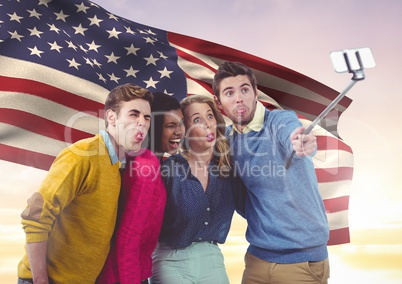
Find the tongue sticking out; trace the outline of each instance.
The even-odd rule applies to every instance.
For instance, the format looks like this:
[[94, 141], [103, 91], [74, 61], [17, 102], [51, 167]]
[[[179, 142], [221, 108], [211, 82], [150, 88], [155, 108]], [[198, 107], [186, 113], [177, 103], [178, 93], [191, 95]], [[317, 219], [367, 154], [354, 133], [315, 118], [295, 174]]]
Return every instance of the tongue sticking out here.
[[139, 132], [135, 135], [136, 142], [137, 141], [138, 142], [143, 141], [144, 137], [143, 133]]
[[215, 138], [214, 132], [213, 134], [212, 132], [208, 134], [207, 137], [206, 136], [208, 142], [212, 142]]
[[246, 112], [246, 108], [242, 107], [238, 108], [237, 108], [235, 112], [236, 112], [236, 114], [240, 116], [245, 114]]

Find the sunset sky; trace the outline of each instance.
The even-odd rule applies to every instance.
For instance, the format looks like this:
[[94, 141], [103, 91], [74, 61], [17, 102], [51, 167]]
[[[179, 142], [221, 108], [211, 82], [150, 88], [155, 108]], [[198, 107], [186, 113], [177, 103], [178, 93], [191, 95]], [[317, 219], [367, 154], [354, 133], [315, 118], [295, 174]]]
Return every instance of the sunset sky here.
[[[371, 47], [376, 63], [375, 68], [365, 70], [366, 79], [358, 84], [347, 94], [354, 101], [339, 119], [338, 131], [343, 140], [353, 148], [355, 163], [349, 208], [351, 243], [329, 247], [331, 271], [330, 284], [360, 283], [369, 284], [402, 284], [402, 164], [402, 153], [399, 148], [402, 142], [401, 112], [402, 98], [402, 17], [402, 0], [375, 1], [371, 0], [249, 0], [245, 1], [213, 0], [196, 1], [188, 0], [167, 1], [95, 0], [94, 2], [115, 14], [146, 25], [211, 41], [255, 55], [295, 70], [319, 81], [339, 91], [343, 90], [350, 81], [351, 75], [334, 73], [329, 56], [330, 51], [363, 47]], [[16, 266], [24, 252], [24, 235], [21, 228], [19, 215], [24, 208], [28, 197], [35, 191], [47, 172], [11, 163], [0, 160], [0, 283], [16, 283]], [[227, 243], [222, 246], [231, 283], [240, 283], [243, 266], [243, 257], [247, 244], [244, 239], [245, 221], [236, 216]]]

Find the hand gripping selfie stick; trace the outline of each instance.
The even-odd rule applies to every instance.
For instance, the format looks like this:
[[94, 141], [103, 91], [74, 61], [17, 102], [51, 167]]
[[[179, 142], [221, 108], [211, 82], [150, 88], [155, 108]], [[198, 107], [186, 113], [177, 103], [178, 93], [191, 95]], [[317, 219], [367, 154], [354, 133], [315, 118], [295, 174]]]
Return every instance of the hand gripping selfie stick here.
[[[370, 49], [368, 48], [360, 48], [356, 49], [337, 51], [331, 52], [330, 56], [333, 65], [336, 72], [341, 73], [348, 72], [353, 74], [351, 81], [345, 89], [337, 96], [307, 128], [303, 131], [303, 135], [309, 134], [314, 127], [333, 109], [346, 94], [357, 82], [365, 79], [364, 68], [370, 68], [376, 66]], [[288, 158], [286, 162], [285, 168], [287, 169], [290, 167], [295, 151], [293, 150], [291, 154]]]

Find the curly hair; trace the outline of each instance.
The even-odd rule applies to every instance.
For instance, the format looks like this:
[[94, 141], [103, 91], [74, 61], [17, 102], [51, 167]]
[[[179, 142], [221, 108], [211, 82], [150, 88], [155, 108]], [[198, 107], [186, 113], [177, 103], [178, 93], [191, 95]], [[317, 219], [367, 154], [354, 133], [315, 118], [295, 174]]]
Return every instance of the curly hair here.
[[153, 102], [151, 106], [152, 116], [152, 121], [151, 128], [148, 134], [149, 138], [149, 143], [148, 148], [155, 153], [159, 158], [165, 152], [161, 149], [163, 148], [162, 142], [162, 138], [164, 118], [165, 114], [170, 111], [175, 110], [181, 110], [180, 105], [177, 99], [167, 94], [160, 92], [153, 92], [154, 98]]

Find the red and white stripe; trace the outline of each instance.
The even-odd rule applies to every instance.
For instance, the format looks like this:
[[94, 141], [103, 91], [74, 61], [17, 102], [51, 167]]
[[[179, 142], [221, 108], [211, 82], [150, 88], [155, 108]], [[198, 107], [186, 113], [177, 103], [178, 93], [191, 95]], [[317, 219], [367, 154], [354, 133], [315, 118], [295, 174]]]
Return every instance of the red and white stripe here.
[[59, 152], [68, 145], [80, 139], [92, 136], [104, 127], [103, 115], [104, 101], [109, 91], [86, 80], [37, 64], [0, 55], [0, 159], [47, 170]]
[[[108, 90], [86, 80], [41, 65], [7, 57], [0, 55], [0, 159], [47, 170], [59, 152], [70, 143], [93, 135], [104, 128], [103, 107]], [[185, 74], [188, 94], [212, 94], [212, 80], [217, 67], [226, 60], [242, 62], [251, 67], [257, 76], [260, 100], [267, 108], [279, 108], [295, 110], [300, 115], [302, 123], [307, 124], [312, 120], [338, 95], [336, 91], [308, 77], [287, 68], [252, 55], [213, 43], [194, 38], [173, 33], [168, 33], [168, 38], [172, 46], [176, 48], [178, 56], [178, 64]], [[353, 154], [351, 148], [336, 136], [336, 122], [340, 115], [352, 101], [346, 97], [337, 106], [335, 117], [330, 123], [334, 129], [318, 127], [314, 129], [319, 147], [314, 159], [321, 194], [327, 211], [331, 236], [329, 244], [349, 243], [348, 214], [348, 203], [353, 172]]]
[[[171, 44], [177, 49], [179, 65], [186, 75], [188, 94], [200, 94], [211, 95], [213, 90], [211, 86], [214, 74], [219, 65], [225, 61], [240, 61], [252, 68], [257, 77], [259, 93], [259, 99], [267, 108], [288, 109], [296, 111], [302, 123], [306, 126], [325, 109], [328, 104], [338, 95], [336, 91], [314, 80], [292, 70], [246, 53], [213, 43], [169, 32], [168, 37]], [[314, 127], [313, 131], [317, 138], [318, 150], [313, 160], [315, 165], [319, 188], [326, 210], [330, 228], [330, 236], [329, 245], [346, 243], [350, 242], [348, 219], [348, 210], [349, 198], [353, 173], [353, 153], [350, 147], [331, 133], [336, 133], [337, 119], [352, 101], [348, 98], [343, 98], [335, 111], [331, 112], [332, 120], [328, 120], [328, 124], [332, 126], [331, 132], [319, 126]]]

